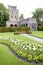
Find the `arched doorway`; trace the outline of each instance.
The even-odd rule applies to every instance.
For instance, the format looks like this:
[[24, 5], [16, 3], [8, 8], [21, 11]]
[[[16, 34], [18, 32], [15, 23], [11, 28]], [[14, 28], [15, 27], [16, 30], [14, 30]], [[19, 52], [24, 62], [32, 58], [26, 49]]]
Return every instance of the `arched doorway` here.
[[13, 27], [13, 24], [10, 24], [10, 27]]
[[17, 27], [17, 24], [13, 25], [16, 27]]
[[26, 22], [26, 26], [27, 28], [27, 24]]

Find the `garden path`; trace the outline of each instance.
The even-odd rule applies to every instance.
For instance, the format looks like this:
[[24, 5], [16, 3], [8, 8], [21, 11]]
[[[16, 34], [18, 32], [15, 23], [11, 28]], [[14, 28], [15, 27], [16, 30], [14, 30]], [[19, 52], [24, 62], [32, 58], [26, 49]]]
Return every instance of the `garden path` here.
[[43, 43], [43, 39], [38, 38], [27, 34], [20, 34], [22, 35], [32, 39], [40, 42]]

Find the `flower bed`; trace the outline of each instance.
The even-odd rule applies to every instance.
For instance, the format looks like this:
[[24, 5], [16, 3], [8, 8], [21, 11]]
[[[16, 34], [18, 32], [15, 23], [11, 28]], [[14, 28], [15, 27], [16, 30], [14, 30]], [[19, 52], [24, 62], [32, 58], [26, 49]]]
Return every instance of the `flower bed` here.
[[27, 43], [23, 41], [14, 39], [12, 38], [3, 38], [1, 35], [0, 37], [0, 42], [4, 42], [3, 43], [8, 45], [16, 52], [18, 56], [22, 57], [23, 59], [27, 59], [29, 61], [42, 62], [43, 62], [43, 47], [41, 45], [33, 43]]

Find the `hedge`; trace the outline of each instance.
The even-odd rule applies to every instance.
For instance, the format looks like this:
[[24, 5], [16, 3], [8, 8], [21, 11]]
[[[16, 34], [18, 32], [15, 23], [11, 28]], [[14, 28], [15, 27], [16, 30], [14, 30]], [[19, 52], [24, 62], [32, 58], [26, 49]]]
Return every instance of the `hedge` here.
[[38, 26], [38, 31], [43, 31], [43, 26]]
[[30, 28], [28, 27], [0, 27], [0, 32], [13, 32], [24, 31], [29, 32], [30, 30]]

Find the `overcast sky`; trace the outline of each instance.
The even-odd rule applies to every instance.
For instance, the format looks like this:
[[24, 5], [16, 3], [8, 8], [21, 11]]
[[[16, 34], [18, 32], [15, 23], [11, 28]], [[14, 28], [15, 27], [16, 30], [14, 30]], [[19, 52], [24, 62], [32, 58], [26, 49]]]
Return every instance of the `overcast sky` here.
[[0, 0], [0, 3], [3, 3], [7, 8], [9, 4], [10, 5], [17, 6], [17, 7], [19, 10], [20, 14], [23, 13], [25, 18], [31, 17], [32, 16], [32, 12], [36, 9], [34, 8], [43, 8], [43, 0]]

